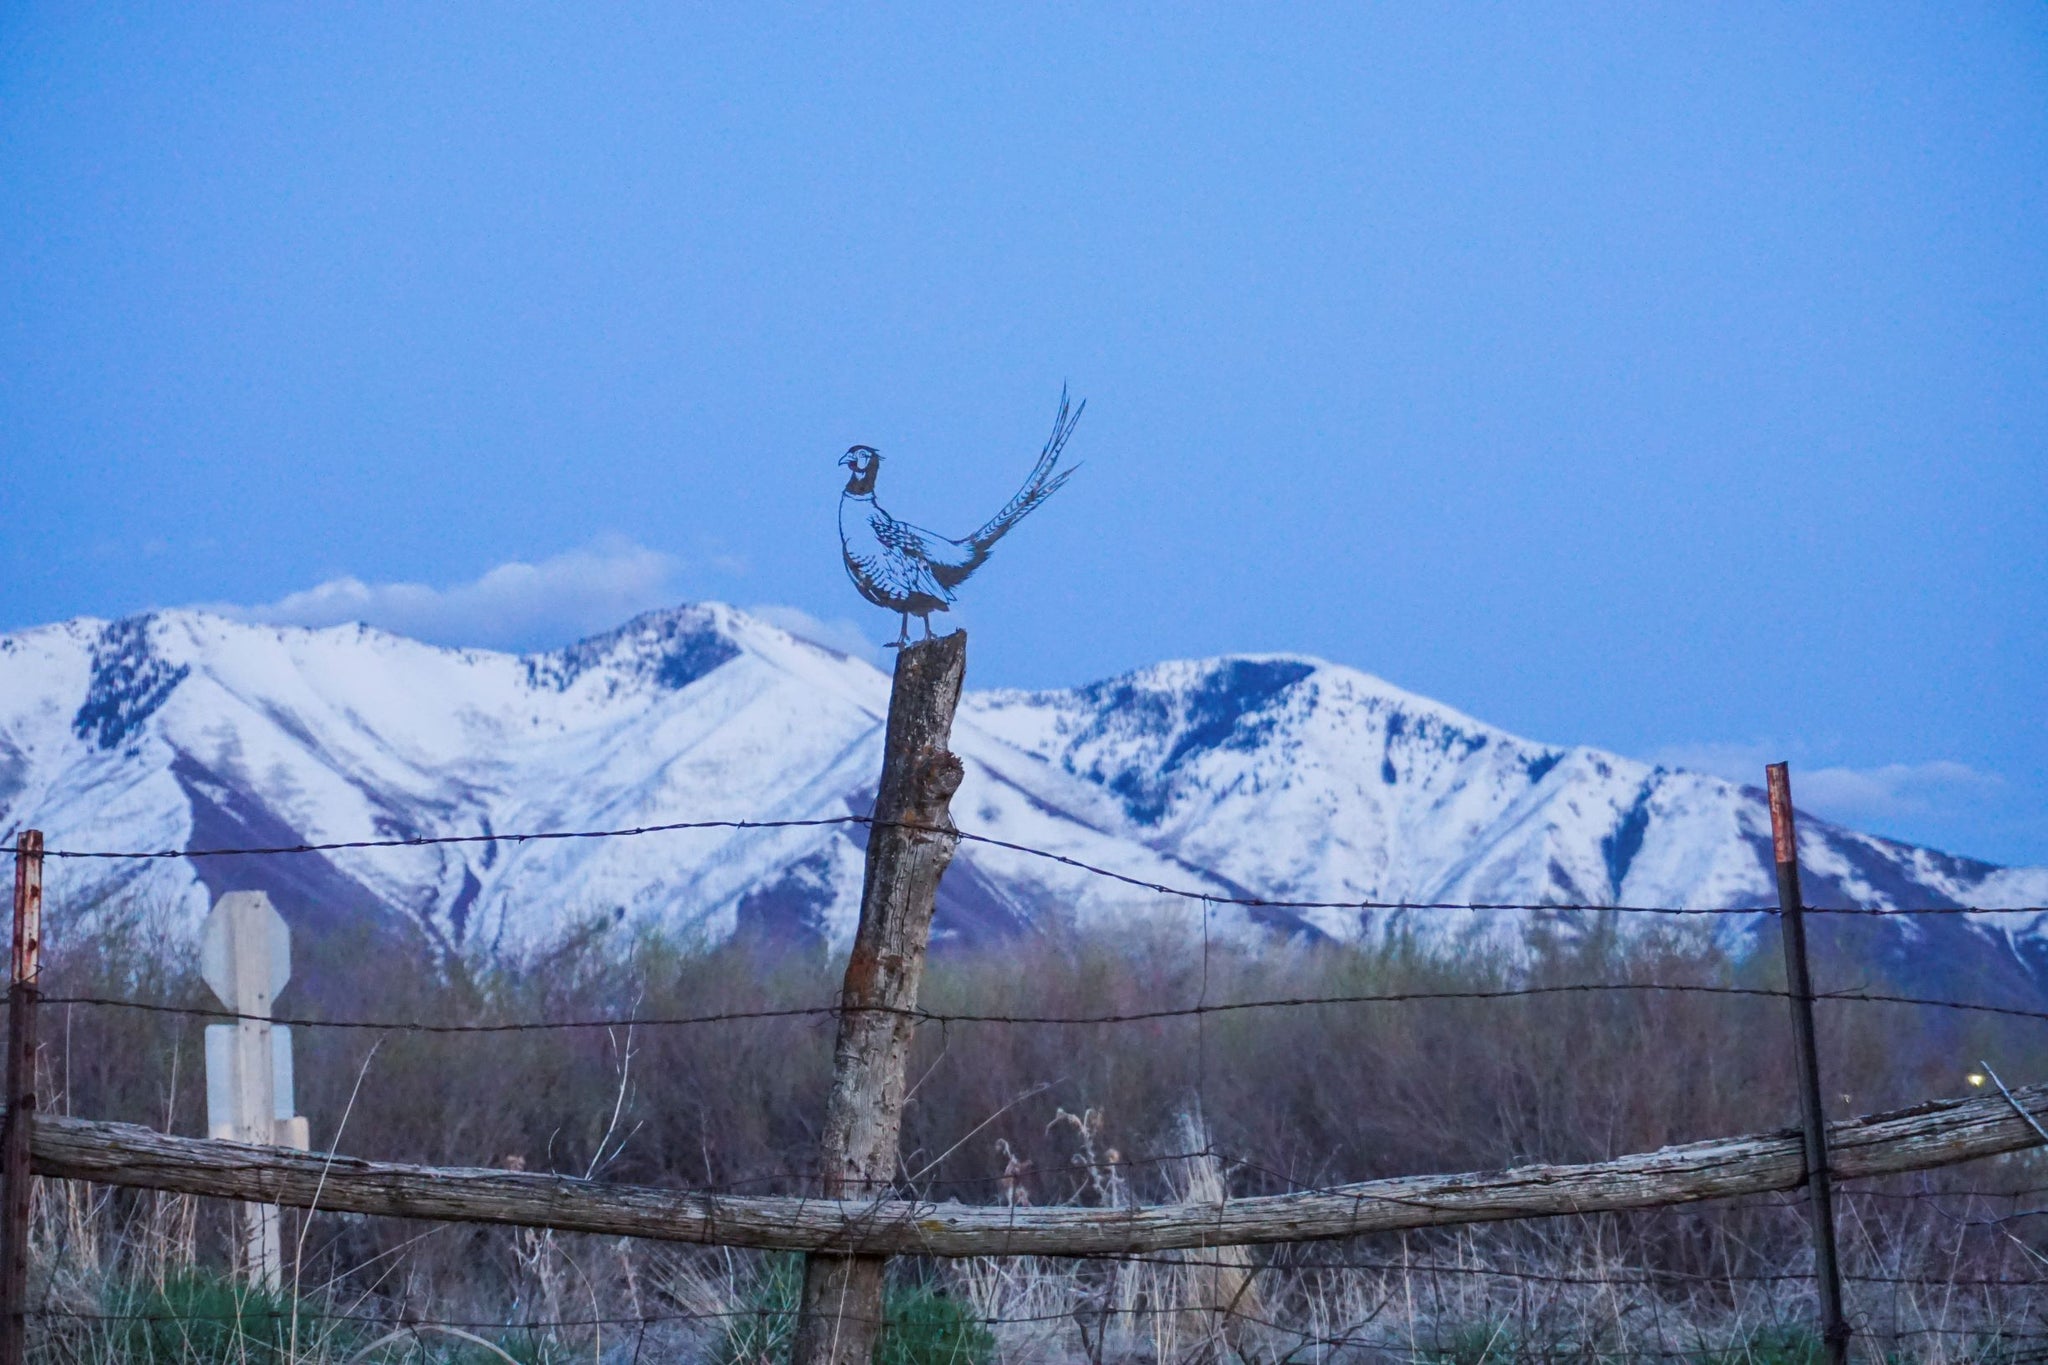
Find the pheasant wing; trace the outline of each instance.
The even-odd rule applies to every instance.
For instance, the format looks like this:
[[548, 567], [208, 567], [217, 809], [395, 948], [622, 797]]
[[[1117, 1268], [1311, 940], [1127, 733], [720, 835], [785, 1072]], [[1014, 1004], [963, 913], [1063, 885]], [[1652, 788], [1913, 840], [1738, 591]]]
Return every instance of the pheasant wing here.
[[891, 517], [878, 510], [870, 518], [870, 528], [882, 551], [872, 572], [874, 580], [891, 591], [891, 595], [902, 601], [917, 593], [943, 601], [953, 601], [955, 596], [934, 576], [932, 556], [935, 549], [942, 555], [956, 549], [950, 541]]

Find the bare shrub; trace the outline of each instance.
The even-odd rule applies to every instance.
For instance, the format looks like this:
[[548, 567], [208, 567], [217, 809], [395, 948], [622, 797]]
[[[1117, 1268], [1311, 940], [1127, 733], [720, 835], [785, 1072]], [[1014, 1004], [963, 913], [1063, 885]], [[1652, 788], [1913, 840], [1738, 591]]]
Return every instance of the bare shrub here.
[[[1610, 916], [1550, 924], [1507, 952], [1498, 926], [1474, 923], [1470, 943], [1430, 952], [1398, 933], [1360, 948], [1282, 944], [1226, 951], [1167, 918], [1109, 939], [1052, 934], [934, 962], [922, 996], [932, 1014], [1083, 1019], [1207, 1005], [1210, 1012], [1117, 1024], [930, 1021], [918, 1030], [899, 1187], [928, 1198], [1023, 1205], [1212, 1202], [1385, 1175], [1603, 1158], [1680, 1141], [1789, 1125], [1795, 1117], [1783, 1000], [1706, 992], [1615, 991], [1466, 999], [1474, 992], [1605, 983], [1773, 986], [1769, 955], [1736, 957], [1702, 931], [1618, 935]], [[318, 1145], [391, 1160], [519, 1167], [651, 1184], [757, 1193], [810, 1191], [833, 1036], [829, 1014], [767, 1016], [835, 1001], [841, 963], [799, 953], [672, 942], [598, 918], [567, 927], [555, 943], [503, 960], [445, 963], [333, 936], [306, 939], [280, 1014], [446, 1026], [643, 1018], [639, 1025], [452, 1034], [396, 1029], [297, 1029], [299, 1100]], [[1083, 1263], [1035, 1259], [899, 1264], [897, 1274], [973, 1306], [1007, 1360], [1459, 1358], [1751, 1351], [1812, 1321], [1803, 1212], [1795, 1200], [1759, 1199], [1677, 1210]], [[514, 1352], [698, 1359], [721, 1348], [734, 1314], [762, 1313], [763, 1258], [708, 1249], [319, 1213], [285, 1220], [305, 1312], [487, 1323], [559, 1323]], [[2048, 1216], [2034, 1217], [2048, 1172], [2036, 1154], [1845, 1189], [1844, 1255], [1860, 1338], [1908, 1359], [1965, 1360], [2047, 1330], [2041, 1294]], [[110, 1361], [122, 1338], [92, 1317], [229, 1260], [228, 1211], [210, 1201], [48, 1182], [35, 1205], [39, 1351], [47, 1359]], [[201, 1018], [75, 1004], [50, 1006], [43, 1025], [45, 1089], [60, 1112], [202, 1132]], [[1899, 1006], [1822, 1004], [1829, 1102], [1844, 1114], [1951, 1092], [1980, 1054], [2016, 1080], [2048, 1072], [2048, 1044], [2030, 1021], [1930, 1018]], [[101, 904], [84, 920], [54, 912], [46, 993], [208, 1006], [192, 950], [150, 913]], [[293, 1350], [340, 1364], [383, 1331], [311, 1315]], [[1351, 1001], [1252, 1008], [1265, 1000]]]

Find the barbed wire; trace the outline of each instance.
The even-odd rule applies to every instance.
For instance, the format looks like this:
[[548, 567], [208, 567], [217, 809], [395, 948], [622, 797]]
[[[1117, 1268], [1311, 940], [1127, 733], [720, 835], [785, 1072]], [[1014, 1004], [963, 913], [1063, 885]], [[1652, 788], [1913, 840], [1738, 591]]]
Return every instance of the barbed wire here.
[[[1200, 1269], [1300, 1273], [1327, 1271], [1356, 1271], [1386, 1274], [1407, 1273], [1505, 1279], [1525, 1282], [1646, 1288], [1662, 1288], [1674, 1281], [1720, 1286], [1746, 1284], [1811, 1283], [1811, 1271], [1735, 1272], [1714, 1273], [1662, 1270], [1638, 1274], [1571, 1274], [1500, 1267], [1379, 1259], [1322, 1259], [1292, 1263], [1249, 1264], [1243, 1260], [1223, 1258], [1205, 1259], [1196, 1250], [1170, 1254], [1122, 1254], [1094, 1258], [1113, 1263]], [[2048, 1276], [2022, 1278], [1956, 1275], [1902, 1275], [1842, 1271], [1843, 1281], [1901, 1287], [1944, 1288], [2048, 1288]]]
[[[1260, 897], [1224, 896], [1148, 881], [1044, 849], [960, 830], [960, 839], [1048, 860], [1140, 889], [1186, 899], [1253, 908], [1305, 910], [1429, 910], [1495, 912], [1559, 911], [1681, 915], [1745, 915], [1778, 913], [1775, 906], [1735, 906], [1679, 907], [1583, 902], [1477, 902], [1360, 900], [1344, 901], [1292, 900]], [[1809, 913], [1863, 915], [2015, 914], [2048, 913], [2048, 905], [1999, 907], [1801, 907]], [[1228, 885], [1228, 879], [1201, 869], [1192, 870]], [[898, 827], [916, 830], [927, 827], [904, 825]]]
[[[1078, 1259], [1109, 1264], [1305, 1274], [1334, 1271], [1464, 1276], [1544, 1283], [1659, 1288], [1676, 1281], [1719, 1286], [1726, 1285], [1811, 1282], [1811, 1271], [1735, 1271], [1708, 1272], [1661, 1268], [1631, 1274], [1542, 1271], [1503, 1266], [1406, 1259], [1330, 1257], [1302, 1244], [1275, 1244], [1275, 1254], [1305, 1249], [1312, 1260], [1255, 1262], [1219, 1254], [1207, 1258], [1201, 1248], [1159, 1253], [1107, 1253]], [[1919, 1275], [1845, 1270], [1840, 1277], [1847, 1282], [1921, 1288], [2048, 1288], [2048, 1275], [2022, 1278], [1951, 1273]], [[515, 1324], [412, 1318], [376, 1319], [432, 1322], [453, 1326], [583, 1326], [640, 1319], [586, 1319]], [[1209, 1152], [1184, 1152], [1119, 1162], [1122, 1167], [1211, 1156]], [[62, 1315], [175, 1320], [180, 1314], [134, 1314], [90, 1315], [50, 1309]], [[1762, 1206], [1779, 1212], [1802, 1208], [1802, 1199], [1781, 1199]], [[1669, 1207], [1634, 1211], [1643, 1214], [1666, 1214], [1690, 1210]], [[690, 1190], [694, 1194], [730, 1190], [731, 1184]]]
[[[337, 1312], [304, 1307], [219, 1314], [90, 1312], [59, 1308], [28, 1309], [24, 1316], [45, 1322], [66, 1321], [101, 1324], [176, 1323], [242, 1327], [252, 1320], [281, 1323], [296, 1319], [403, 1329], [447, 1328], [512, 1334], [590, 1328], [645, 1328], [678, 1323], [787, 1323], [801, 1316], [800, 1308], [765, 1304], [729, 1309], [681, 1309], [652, 1313], [506, 1321], [439, 1319], [411, 1313]], [[1439, 1360], [1456, 1354], [1463, 1342], [1445, 1339], [1443, 1323], [1423, 1336], [1386, 1337], [1376, 1341], [1363, 1335], [1366, 1323], [1332, 1332], [1284, 1323], [1241, 1305], [1162, 1303], [1081, 1304], [1055, 1311], [978, 1317], [969, 1310], [972, 1322], [983, 1328], [1071, 1323], [1083, 1328], [1123, 1319], [1195, 1316], [1253, 1326], [1299, 1340], [1304, 1347], [1374, 1347], [1407, 1353], [1411, 1358]], [[1511, 1359], [1580, 1360], [1671, 1359], [1696, 1360], [1716, 1354], [1715, 1347], [1704, 1343], [1681, 1348], [1600, 1346], [1589, 1342], [1538, 1349], [1518, 1339], [1507, 1353]], [[2048, 1331], [2019, 1330], [2010, 1325], [1877, 1325], [1865, 1320], [1857, 1334], [1882, 1341], [1924, 1336], [1951, 1337], [1996, 1344], [2048, 1341]], [[1720, 1351], [1740, 1351], [1785, 1325], [1768, 1324], [1738, 1336]], [[914, 1321], [911, 1314], [884, 1312], [875, 1324], [885, 1330]], [[863, 1321], [866, 1315], [840, 1313], [840, 1320]], [[1943, 1288], [1947, 1282], [1930, 1278], [1925, 1287]], [[2032, 1360], [2036, 1357], [2006, 1355], [2004, 1361]], [[1569, 1341], [1576, 1333], [1559, 1333]]]
[[44, 849], [44, 858], [79, 860], [161, 860], [253, 856], [279, 856], [340, 851], [478, 844], [546, 842], [636, 837], [654, 834], [698, 830], [765, 830], [875, 824], [871, 817], [849, 816], [755, 820], [718, 819], [670, 822], [610, 829], [400, 837], [260, 846], [122, 851]]
[[[219, 1313], [156, 1311], [90, 1311], [48, 1306], [23, 1310], [28, 1317], [87, 1322], [130, 1322], [231, 1323], [253, 1319], [291, 1318], [397, 1326], [446, 1327], [518, 1331], [695, 1321], [798, 1317], [800, 1307], [759, 1304], [729, 1309], [675, 1309], [663, 1312], [522, 1320], [437, 1318], [402, 1309], [384, 1313], [281, 1304], [265, 1308], [240, 1307]], [[1625, 1287], [1658, 1287], [1653, 1279], [1612, 1276], [1565, 1277], [1533, 1272], [1393, 1261], [1287, 1269], [1353, 1269], [1392, 1274], [1494, 1275], [1505, 1279]], [[1084, 1304], [1059, 1312], [978, 1316], [976, 1321], [988, 1326], [1038, 1323], [1071, 1319], [1080, 1313], [1109, 1317], [1204, 1313], [1262, 1322], [1257, 1316], [1234, 1309], [1199, 1305], [1134, 1303], [1100, 1307]], [[1866, 1283], [1925, 1288], [1975, 1287], [2034, 1288], [2048, 1285], [2048, 1279], [1998, 1279], [1934, 1276], [1866, 1276], [1845, 1274], [1843, 1279]], [[1176, 1269], [1220, 1269], [1251, 1273], [1275, 1269], [1241, 1262], [1120, 1256], [1101, 1258], [1119, 1264], [1151, 1264]], [[1811, 1274], [1787, 1273], [1685, 1276], [1718, 1286], [1811, 1281]], [[1878, 1335], [1978, 1333], [1988, 1329], [1930, 1327], [1881, 1331]], [[900, 1321], [908, 1315], [883, 1313], [884, 1324]], [[1303, 1330], [1266, 1322], [1292, 1334]], [[2048, 1338], [2047, 1332], [2024, 1334]]]
[[[975, 832], [850, 814], [842, 816], [776, 819], [718, 819], [670, 822], [608, 829], [397, 837], [263, 846], [142, 850], [44, 849], [44, 858], [79, 860], [158, 860], [293, 855], [347, 851], [499, 843], [516, 844], [637, 837], [665, 833], [711, 830], [751, 831], [853, 826], [947, 835], [968, 842], [1030, 856], [1153, 893], [1212, 904], [1264, 909], [1361, 911], [1602, 912], [1687, 916], [1775, 914], [1777, 908], [1766, 905], [1685, 907], [1585, 902], [1463, 902], [1432, 900], [1319, 900], [1221, 894], [1144, 879], [1050, 850]], [[1806, 906], [1807, 913], [1873, 916], [1916, 916], [1966, 914], [2048, 914], [2048, 905], [1996, 906]], [[1194, 867], [1192, 871], [1225, 887], [1232, 884], [1227, 877]]]
[[[242, 1014], [228, 1009], [86, 995], [45, 996], [44, 1005], [113, 1008], [232, 1022], [245, 1020], [304, 1028], [435, 1034], [484, 1034], [705, 1025], [744, 1021], [821, 1020], [859, 1012], [894, 1014], [925, 1023], [1089, 1027], [1187, 1019], [1252, 1011], [1603, 994], [1671, 994], [1787, 999], [1782, 988], [1691, 982], [1584, 982], [1211, 1001], [1206, 966], [1210, 907], [1327, 911], [1600, 912], [1686, 916], [1776, 914], [1769, 906], [1678, 907], [1555, 902], [1323, 901], [1218, 894], [1147, 880], [1056, 852], [981, 834], [849, 815], [798, 819], [682, 821], [615, 829], [411, 837], [256, 847], [135, 851], [45, 850], [49, 858], [123, 860], [273, 856], [436, 846], [614, 839], [687, 831], [768, 831], [850, 826], [955, 835], [961, 840], [1054, 863], [1140, 890], [1203, 903], [1204, 966], [1200, 997], [1192, 1004], [1085, 1014], [972, 1012], [831, 1005], [767, 1007], [677, 1015], [474, 1023], [296, 1018]], [[1653, 1270], [1626, 1274], [1580, 1274], [1490, 1266], [1353, 1258], [1260, 1263], [1185, 1253], [1089, 1258], [1113, 1263], [1238, 1272], [1405, 1274], [1658, 1289], [1677, 1283], [1718, 1286], [1804, 1282], [1812, 1276], [1796, 1272], [1709, 1273]], [[413, 1314], [340, 1313], [294, 1307], [278, 1312], [327, 1321], [514, 1332], [794, 1317], [796, 1310], [755, 1304], [743, 1308], [517, 1322], [438, 1320]], [[1816, 1000], [1949, 1010], [2048, 1021], [2047, 1009], [1859, 990], [1817, 992]], [[1890, 1287], [2041, 1291], [2048, 1279], [1985, 1275], [1923, 1275], [1849, 1272], [1846, 1282]], [[975, 1319], [989, 1327], [1206, 1311], [1198, 1305], [1105, 1305]], [[1207, 1159], [1312, 1193], [1341, 1186], [1301, 1186], [1293, 1177], [1213, 1146], [1104, 1163], [1120, 1170]], [[1370, 1342], [1359, 1328], [1319, 1333], [1234, 1309], [1223, 1314], [1320, 1347], [1371, 1346], [1414, 1351], [1414, 1341]], [[1886, 916], [2048, 913], [2048, 906], [1807, 906], [1813, 914]], [[232, 1316], [183, 1313], [83, 1313], [49, 1308], [29, 1311], [37, 1319], [129, 1323], [235, 1321]], [[2048, 1332], [1929, 1327], [1876, 1331], [1875, 1337], [1947, 1335], [2012, 1342], [2048, 1341]], [[2019, 1199], [2038, 1192], [1842, 1190], [1846, 1196], [1898, 1200]], [[1699, 1350], [1596, 1349], [1592, 1353], [1609, 1360], [1697, 1358]], [[1585, 1359], [1586, 1349], [1537, 1350], [1518, 1342], [1513, 1354], [1524, 1359]], [[689, 1193], [712, 1193], [793, 1177], [764, 1174]], [[934, 1178], [929, 1186], [986, 1186], [1009, 1177]], [[2048, 1213], [2035, 1209], [1964, 1224], [1987, 1227]], [[1206, 1070], [1206, 1047], [1197, 1037], [1197, 1094]], [[1064, 1167], [1035, 1173], [1049, 1182], [1074, 1173]], [[1192, 867], [1190, 872], [1228, 886], [1227, 878]], [[1783, 1198], [1761, 1207], [1788, 1209], [1799, 1201]]]
[[797, 1311], [755, 1308], [724, 1310], [680, 1310], [668, 1313], [515, 1321], [435, 1318], [401, 1311], [386, 1314], [327, 1310], [283, 1305], [267, 1308], [240, 1307], [219, 1313], [131, 1312], [84, 1311], [53, 1307], [25, 1309], [25, 1317], [101, 1323], [198, 1323], [227, 1324], [275, 1318], [286, 1319], [295, 1316], [316, 1321], [351, 1322], [385, 1326], [450, 1327], [472, 1330], [523, 1331], [735, 1318]]
[[[41, 996], [41, 1005], [97, 1007], [303, 1028], [435, 1034], [480, 1034], [696, 1026], [730, 1022], [834, 1017], [863, 1013], [897, 1015], [922, 1023], [1082, 1027], [1118, 1025], [1268, 1010], [1431, 1002], [1483, 1001], [1594, 994], [1683, 994], [1789, 1000], [1791, 993], [1781, 988], [1658, 982], [1590, 982], [1479, 989], [1424, 990], [1220, 1001], [1095, 1014], [1045, 1014], [950, 1011], [877, 1005], [814, 1005], [716, 1011], [689, 1015], [624, 1016], [563, 1020], [532, 1020], [497, 1023], [433, 1023], [409, 1020], [347, 1020], [239, 1013], [222, 1007], [174, 1004], [85, 995]], [[1859, 990], [1815, 992], [1816, 1002], [1897, 1005], [2048, 1021], [2048, 1010]]]

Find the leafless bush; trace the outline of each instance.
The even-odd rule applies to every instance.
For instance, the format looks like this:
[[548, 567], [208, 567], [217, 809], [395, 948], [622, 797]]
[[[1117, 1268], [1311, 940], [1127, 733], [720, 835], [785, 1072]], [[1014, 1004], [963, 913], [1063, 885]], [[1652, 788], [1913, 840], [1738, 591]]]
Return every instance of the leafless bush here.
[[[1643, 991], [1229, 1008], [1274, 999], [1433, 995], [1600, 982], [1769, 987], [1768, 958], [1738, 958], [1692, 930], [1623, 938], [1598, 918], [1533, 935], [1512, 955], [1479, 926], [1470, 949], [1428, 952], [1398, 935], [1365, 948], [1287, 945], [1200, 952], [1185, 928], [1168, 918], [1114, 940], [1044, 937], [934, 962], [922, 998], [933, 1015], [1099, 1017], [1207, 1004], [1217, 1011], [1113, 1025], [931, 1021], [919, 1029], [900, 1183], [926, 1197], [1042, 1205], [1222, 1200], [1385, 1175], [1608, 1157], [1673, 1142], [1788, 1125], [1795, 1115], [1782, 999]], [[299, 1103], [319, 1145], [385, 1159], [545, 1170], [654, 1184], [765, 1193], [807, 1191], [829, 1073], [830, 1015], [762, 1016], [834, 1001], [841, 963], [738, 945], [704, 950], [590, 920], [532, 954], [452, 965], [346, 942], [304, 942], [280, 1014], [441, 1025], [644, 1019], [639, 1025], [490, 1033], [298, 1028]], [[1350, 1243], [1072, 1263], [1027, 1259], [899, 1266], [999, 1321], [998, 1346], [1011, 1360], [1460, 1358], [1722, 1352], [1811, 1322], [1803, 1212], [1781, 1199], [1360, 1240]], [[717, 1350], [732, 1315], [762, 1311], [763, 1257], [588, 1238], [320, 1214], [286, 1220], [301, 1296], [335, 1311], [478, 1322], [632, 1319], [553, 1330], [558, 1349], [603, 1355], [657, 1344], [677, 1359]], [[2014, 1217], [2047, 1203], [2048, 1168], [2027, 1155], [1844, 1191], [1845, 1256], [1860, 1330], [1915, 1360], [1981, 1359], [1988, 1341], [2048, 1330], [2041, 1311], [2048, 1217]], [[227, 1264], [227, 1211], [207, 1201], [49, 1183], [38, 1200], [38, 1292], [56, 1310], [104, 1310], [114, 1285], [164, 1285], [187, 1267]], [[201, 1019], [79, 1004], [52, 1006], [44, 1021], [46, 1089], [60, 1112], [202, 1130]], [[1954, 1091], [1980, 1054], [2016, 1080], [2048, 1071], [2043, 1034], [2023, 1021], [1942, 1018], [1893, 1006], [1828, 1004], [1822, 1022], [1830, 1103], [1845, 1114]], [[209, 1005], [189, 945], [162, 932], [160, 918], [97, 907], [87, 926], [54, 913], [47, 994]], [[97, 1361], [90, 1339], [56, 1333], [47, 1355]], [[366, 1340], [308, 1330], [300, 1348]]]

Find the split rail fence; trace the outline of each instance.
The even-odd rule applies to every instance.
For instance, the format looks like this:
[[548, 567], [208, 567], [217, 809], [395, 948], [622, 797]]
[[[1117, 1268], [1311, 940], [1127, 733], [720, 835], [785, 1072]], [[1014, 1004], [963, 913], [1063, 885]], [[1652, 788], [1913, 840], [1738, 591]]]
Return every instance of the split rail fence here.
[[[1605, 983], [1244, 1000], [1092, 1015], [948, 1012], [921, 1008], [918, 993], [938, 883], [959, 842], [979, 841], [1206, 906], [1753, 915], [1755, 907], [1315, 904], [1226, 897], [1144, 881], [1060, 855], [956, 830], [948, 811], [962, 768], [946, 747], [965, 664], [964, 633], [904, 648], [897, 663], [877, 804], [872, 815], [789, 821], [709, 821], [616, 830], [359, 841], [290, 847], [116, 852], [46, 849], [35, 830], [18, 835], [4, 1117], [0, 1124], [0, 1365], [22, 1365], [27, 1337], [31, 1176], [243, 1201], [247, 1206], [463, 1222], [803, 1254], [807, 1270], [795, 1315], [793, 1359], [800, 1365], [871, 1360], [882, 1325], [883, 1274], [889, 1258], [1111, 1258], [1201, 1266], [1200, 1254], [1228, 1252], [1232, 1269], [1250, 1265], [1245, 1249], [1468, 1224], [1657, 1209], [1749, 1196], [1802, 1192], [1810, 1223], [1817, 1335], [1830, 1362], [1847, 1359], [1853, 1329], [1841, 1299], [1844, 1276], [1835, 1240], [1838, 1182], [1933, 1169], [2048, 1145], [2048, 1085], [1994, 1085], [1972, 1096], [1829, 1123], [1812, 1017], [1816, 1000], [1904, 1005], [2048, 1021], [2048, 1010], [1869, 991], [1815, 992], [1806, 960], [1805, 916], [1979, 913], [1952, 907], [1812, 909], [1803, 905], [1789, 779], [1782, 764], [1767, 770], [1787, 984], [1784, 989], [1691, 983]], [[45, 859], [217, 858], [475, 842], [640, 837], [681, 829], [773, 829], [834, 824], [865, 826], [868, 845], [862, 912], [837, 1006], [472, 1026], [366, 1019], [283, 1019], [294, 1028], [446, 1031], [660, 1026], [810, 1015], [835, 1021], [834, 1077], [822, 1133], [820, 1198], [661, 1188], [514, 1170], [422, 1166], [171, 1133], [38, 1111], [35, 1077], [40, 1003], [176, 1012], [228, 1023], [272, 1022], [270, 1016], [113, 998], [40, 997], [42, 869]], [[910, 1038], [922, 1024], [1102, 1025], [1326, 1005], [1622, 991], [1692, 992], [1785, 999], [1801, 1104], [1796, 1128], [1670, 1146], [1599, 1162], [1369, 1180], [1267, 1195], [1125, 1207], [978, 1205], [903, 1196], [897, 1159]], [[1283, 1358], [1326, 1357], [1368, 1342], [1353, 1333], [1297, 1334], [1302, 1341]], [[2007, 1337], [2002, 1360], [2048, 1359], [2046, 1332]], [[1515, 1276], [1514, 1270], [1421, 1265], [1428, 1271]], [[2048, 1277], [1990, 1283], [2048, 1294]], [[463, 1335], [491, 1323], [409, 1323]], [[521, 1326], [593, 1326], [614, 1321], [597, 1317]]]

